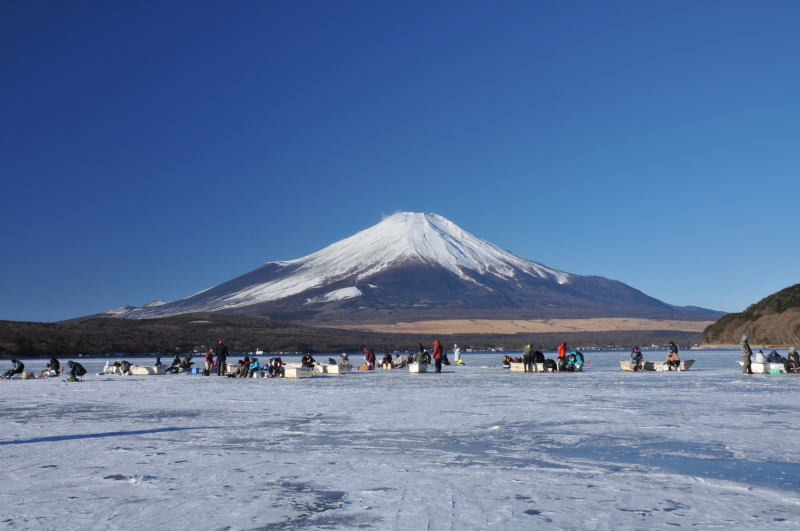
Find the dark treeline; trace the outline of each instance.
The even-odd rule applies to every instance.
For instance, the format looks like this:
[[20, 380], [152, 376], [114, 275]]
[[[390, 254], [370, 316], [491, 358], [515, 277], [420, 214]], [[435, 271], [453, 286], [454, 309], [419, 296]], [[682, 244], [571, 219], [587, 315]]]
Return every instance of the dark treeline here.
[[151, 320], [132, 320], [108, 318], [94, 318], [61, 323], [44, 323], [0, 321], [0, 351], [7, 356], [37, 356], [45, 354], [72, 356], [80, 354], [185, 352], [200, 346], [210, 348], [223, 339], [231, 351], [253, 351], [260, 349], [266, 352], [358, 352], [365, 345], [378, 352], [415, 350], [418, 341], [429, 347], [434, 338], [439, 338], [449, 350], [454, 342], [463, 348], [486, 349], [500, 346], [508, 350], [521, 350], [525, 344], [532, 342], [537, 349], [553, 350], [563, 341], [575, 347], [625, 347], [655, 344], [661, 346], [672, 340], [682, 346], [698, 343], [701, 336], [697, 333], [664, 331], [631, 331], [505, 335], [501, 334], [421, 335], [377, 333], [315, 327], [263, 318], [214, 313], [181, 315]]

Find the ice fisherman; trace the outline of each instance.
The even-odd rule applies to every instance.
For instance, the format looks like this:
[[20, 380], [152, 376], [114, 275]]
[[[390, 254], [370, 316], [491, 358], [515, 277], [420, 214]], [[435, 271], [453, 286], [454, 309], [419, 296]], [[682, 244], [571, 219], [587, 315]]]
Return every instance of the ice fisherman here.
[[206, 353], [204, 361], [204, 366], [205, 370], [209, 372], [211, 371], [211, 367], [214, 361], [214, 354], [213, 350], [210, 350]]
[[418, 342], [418, 350], [416, 359], [416, 363], [418, 363], [422, 364], [426, 363], [425, 356], [426, 352], [422, 344]]
[[310, 353], [306, 353], [303, 357], [301, 361], [301, 366], [304, 367], [308, 368], [313, 367], [315, 363], [315, 359], [312, 357]]
[[8, 378], [17, 374], [22, 374], [24, 371], [24, 367], [25, 367], [23, 363], [17, 359], [12, 359], [12, 368], [1, 376], [0, 378]]
[[755, 361], [758, 363], [765, 363], [768, 361], [767, 360], [762, 350], [759, 350], [755, 357]]
[[441, 373], [443, 353], [443, 348], [439, 340], [437, 339], [433, 341], [433, 359], [436, 373]]
[[634, 346], [631, 352], [631, 361], [630, 359], [631, 368], [635, 371], [644, 369], [644, 363], [643, 356], [641, 350], [638, 346]]
[[368, 370], [374, 370], [375, 366], [375, 355], [373, 351], [365, 346], [363, 349], [365, 356], [366, 363], [368, 367]]
[[789, 365], [791, 370], [797, 371], [800, 367], [800, 356], [797, 351], [796, 347], [792, 346], [790, 348], [787, 356]]
[[533, 353], [532, 344], [529, 344], [524, 347], [523, 354], [523, 360], [524, 372], [538, 372], [538, 370], [533, 363]]
[[671, 341], [670, 341], [668, 350], [668, 354], [666, 360], [666, 364], [670, 372], [674, 368], [676, 370], [680, 370], [680, 359], [678, 353], [678, 349], [676, 345]]
[[77, 378], [86, 374], [87, 372], [85, 368], [78, 362], [68, 361], [67, 365], [70, 369], [68, 381], [72, 382], [77, 381]]
[[752, 351], [749, 345], [749, 339], [748, 335], [744, 334], [741, 338], [740, 342], [741, 352], [743, 359], [743, 368], [742, 370], [743, 374], [753, 374], [751, 367], [752, 355]]
[[261, 367], [258, 358], [253, 357], [251, 360], [248, 373], [247, 374], [248, 378], [253, 377], [256, 373], [260, 372]]
[[579, 350], [575, 350], [571, 353], [574, 355], [574, 363], [573, 361], [574, 370], [581, 371], [585, 361], [584, 355]]
[[457, 344], [454, 344], [454, 363], [458, 365], [461, 360], [461, 351]]
[[226, 371], [226, 361], [228, 353], [229, 353], [227, 348], [224, 344], [222, 340], [220, 340], [215, 350], [216, 357], [218, 366], [217, 371], [218, 376], [224, 375]]

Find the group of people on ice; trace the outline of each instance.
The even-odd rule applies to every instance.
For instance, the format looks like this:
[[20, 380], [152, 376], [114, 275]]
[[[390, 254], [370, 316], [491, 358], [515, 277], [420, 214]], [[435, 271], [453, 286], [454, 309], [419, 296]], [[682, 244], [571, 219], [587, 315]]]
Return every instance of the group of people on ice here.
[[[34, 373], [26, 372], [24, 363], [17, 359], [12, 359], [12, 368], [0, 376], [1, 379], [20, 378], [24, 379], [37, 377]], [[38, 376], [40, 378], [61, 376], [65, 371], [66, 368], [61, 366], [60, 361], [53, 356]], [[69, 368], [68, 377], [68, 381], [76, 381], [81, 377], [87, 373], [86, 369], [79, 363], [68, 360], [67, 365]]]
[[[443, 365], [452, 365], [440, 341], [437, 338], [432, 345], [432, 353], [429, 353], [425, 348], [422, 343], [418, 343], [416, 357], [412, 352], [406, 357], [399, 354], [393, 359], [391, 354], [385, 353], [381, 359], [380, 366], [384, 369], [388, 369], [403, 368], [414, 363], [429, 365], [434, 365], [435, 373], [441, 373], [441, 369]], [[376, 358], [374, 352], [367, 347], [363, 348], [367, 370], [375, 370]], [[457, 344], [454, 347], [454, 364], [458, 366], [463, 366], [464, 362], [461, 358], [461, 351]]]
[[800, 372], [800, 357], [795, 346], [790, 347], [789, 351], [786, 358], [782, 357], [775, 349], [766, 357], [761, 349], [755, 356], [755, 360], [752, 359], [753, 355], [749, 342], [749, 336], [745, 333], [740, 340], [741, 353], [743, 358], [742, 367], [743, 374], [753, 374], [752, 369], [753, 360], [757, 363], [771, 363], [783, 365], [783, 372], [787, 373], [793, 373]]
[[[681, 361], [678, 353], [679, 350], [676, 344], [672, 341], [670, 341], [668, 347], [668, 351], [665, 363], [667, 370], [671, 371], [674, 370], [678, 371], [681, 370]], [[632, 347], [630, 363], [631, 369], [635, 371], [643, 371], [645, 361], [643, 357], [641, 349], [637, 346]]]
[[[585, 362], [583, 353], [577, 350], [573, 350], [568, 353], [566, 343], [562, 343], [558, 348], [558, 355], [556, 360], [545, 358], [544, 353], [534, 349], [531, 343], [524, 347], [522, 357], [512, 359], [506, 355], [503, 360], [503, 365], [508, 367], [512, 363], [522, 363], [524, 372], [570, 372], [581, 371]], [[541, 365], [541, 371], [538, 369]]]

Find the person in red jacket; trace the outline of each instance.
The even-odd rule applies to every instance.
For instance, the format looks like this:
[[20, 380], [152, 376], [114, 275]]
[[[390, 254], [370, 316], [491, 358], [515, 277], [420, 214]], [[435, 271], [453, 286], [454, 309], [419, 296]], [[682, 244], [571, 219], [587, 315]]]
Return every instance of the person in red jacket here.
[[558, 348], [558, 358], [557, 362], [558, 370], [561, 371], [565, 369], [568, 361], [566, 355], [567, 346], [564, 341]]
[[442, 361], [443, 349], [439, 340], [438, 339], [433, 341], [433, 355], [435, 367], [435, 373], [441, 373]]
[[375, 366], [375, 355], [373, 351], [366, 347], [363, 348], [363, 349], [368, 367], [368, 370], [374, 370]]

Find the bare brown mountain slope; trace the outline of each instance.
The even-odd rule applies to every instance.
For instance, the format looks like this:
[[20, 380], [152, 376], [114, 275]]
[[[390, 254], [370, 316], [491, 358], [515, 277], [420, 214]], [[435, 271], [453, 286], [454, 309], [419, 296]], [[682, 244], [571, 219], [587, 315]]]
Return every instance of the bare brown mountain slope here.
[[743, 334], [748, 334], [751, 339], [751, 344], [760, 344], [780, 346], [800, 346], [800, 284], [796, 284], [769, 296], [750, 306], [743, 312], [726, 315], [705, 329], [702, 334], [703, 342], [709, 344], [737, 344]]

